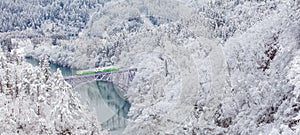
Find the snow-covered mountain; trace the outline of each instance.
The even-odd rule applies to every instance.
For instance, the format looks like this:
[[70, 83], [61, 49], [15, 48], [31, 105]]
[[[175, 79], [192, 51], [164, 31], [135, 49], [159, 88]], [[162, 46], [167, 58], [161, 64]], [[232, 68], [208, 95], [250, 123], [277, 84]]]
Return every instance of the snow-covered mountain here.
[[[15, 26], [1, 34], [4, 42], [23, 48], [24, 55], [32, 56], [37, 58], [46, 54], [50, 57], [50, 61], [76, 68], [87, 68], [114, 65], [122, 67], [135, 67], [139, 69], [128, 91], [127, 96], [131, 104], [129, 123], [123, 134], [273, 134], [300, 134], [299, 126], [300, 118], [299, 81], [300, 19], [300, 2], [296, 0], [266, 0], [262, 1], [254, 0], [182, 0], [178, 1], [170, 0], [155, 0], [151, 1], [143, 0], [92, 1], [86, 2], [78, 0], [49, 1], [42, 9], [50, 9], [51, 15], [57, 5], [59, 13], [51, 19], [42, 19], [39, 27], [26, 27], [16, 34]], [[0, 4], [14, 3], [18, 6], [18, 2], [5, 1]], [[26, 8], [24, 13], [28, 14], [33, 10]], [[21, 11], [4, 10], [7, 12], [12, 13]], [[75, 15], [67, 9], [75, 9]], [[27, 36], [33, 33], [37, 36]], [[95, 6], [88, 6], [90, 2]], [[60, 16], [61, 11], [64, 16]]]

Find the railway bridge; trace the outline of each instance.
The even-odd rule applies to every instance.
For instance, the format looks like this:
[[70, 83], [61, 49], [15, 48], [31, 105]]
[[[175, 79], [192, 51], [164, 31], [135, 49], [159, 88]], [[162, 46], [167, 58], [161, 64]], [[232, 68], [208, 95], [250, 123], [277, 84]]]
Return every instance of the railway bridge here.
[[126, 69], [116, 70], [108, 72], [102, 72], [91, 74], [81, 75], [77, 75], [64, 77], [65, 81], [66, 81], [73, 87], [75, 87], [88, 82], [97, 80], [110, 82], [117, 86], [123, 91], [127, 91], [129, 84], [133, 79], [137, 70], [137, 68], [129, 68], [131, 69]]

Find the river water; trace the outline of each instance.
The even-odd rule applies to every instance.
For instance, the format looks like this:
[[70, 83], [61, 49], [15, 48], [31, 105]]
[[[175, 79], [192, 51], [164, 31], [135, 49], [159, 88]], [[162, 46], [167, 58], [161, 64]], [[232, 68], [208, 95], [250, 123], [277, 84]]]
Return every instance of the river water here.
[[[97, 118], [103, 129], [107, 129], [111, 131], [112, 135], [118, 135], [122, 133], [127, 124], [127, 115], [130, 107], [130, 103], [126, 100], [121, 97], [118, 92], [118, 88], [110, 82], [100, 81], [92, 81], [76, 87], [74, 91], [78, 92], [81, 97], [81, 101], [88, 104], [90, 108], [96, 111]], [[69, 76], [75, 74], [76, 70], [66, 67], [61, 66], [56, 64], [50, 63], [50, 68], [51, 72], [55, 72], [59, 68], [64, 76]], [[33, 64], [31, 65], [38, 66], [38, 60], [31, 58], [26, 58], [27, 62]]]

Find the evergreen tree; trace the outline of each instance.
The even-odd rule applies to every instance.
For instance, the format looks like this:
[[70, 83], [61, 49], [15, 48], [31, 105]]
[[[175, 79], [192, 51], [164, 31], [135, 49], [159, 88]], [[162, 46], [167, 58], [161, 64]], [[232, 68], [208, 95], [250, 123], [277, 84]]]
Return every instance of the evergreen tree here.
[[5, 69], [5, 79], [6, 85], [5, 83], [6, 87], [6, 91], [5, 92], [6, 94], [11, 96], [12, 98], [13, 94], [13, 84], [12, 77], [12, 73], [10, 68], [6, 68], [8, 69]]
[[43, 75], [45, 78], [45, 82], [49, 80], [50, 74], [49, 60], [49, 56], [46, 55], [44, 56], [40, 59], [40, 61], [39, 65], [42, 71]]
[[[9, 54], [4, 57], [1, 57], [0, 76], [0, 120], [1, 125], [0, 130], [1, 134], [100, 134], [98, 124], [94, 116], [91, 116], [90, 112], [79, 100], [78, 95], [74, 94], [70, 85], [65, 82], [60, 70], [54, 75], [50, 75], [48, 59], [47, 57], [42, 60], [39, 67], [33, 67], [24, 63], [18, 63], [16, 59], [6, 58], [12, 56]], [[14, 58], [19, 57], [15, 54]], [[6, 52], [10, 54], [14, 52]]]
[[54, 122], [54, 126], [58, 134], [99, 134], [99, 129], [95, 128], [97, 124], [97, 122], [93, 120], [93, 118], [88, 116], [84, 114], [89, 112], [88, 111], [86, 107], [82, 106], [79, 100], [77, 95], [73, 93], [70, 85], [65, 82], [61, 74], [61, 71], [58, 69], [54, 76], [54, 83], [56, 84], [55, 91], [55, 97], [56, 101], [54, 103], [54, 108], [52, 112], [51, 113], [51, 117], [53, 118]]

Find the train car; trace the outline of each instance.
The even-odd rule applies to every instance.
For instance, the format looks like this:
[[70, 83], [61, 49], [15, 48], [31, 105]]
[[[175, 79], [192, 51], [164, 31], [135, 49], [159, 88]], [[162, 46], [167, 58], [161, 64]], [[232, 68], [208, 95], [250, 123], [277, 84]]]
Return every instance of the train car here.
[[84, 75], [98, 73], [108, 72], [116, 70], [117, 70], [121, 69], [117, 67], [101, 67], [103, 68], [98, 68], [85, 70], [81, 70], [76, 72], [76, 75]]

